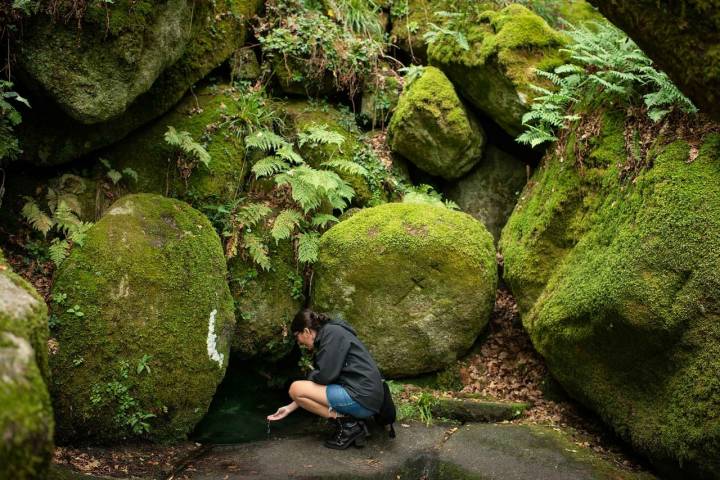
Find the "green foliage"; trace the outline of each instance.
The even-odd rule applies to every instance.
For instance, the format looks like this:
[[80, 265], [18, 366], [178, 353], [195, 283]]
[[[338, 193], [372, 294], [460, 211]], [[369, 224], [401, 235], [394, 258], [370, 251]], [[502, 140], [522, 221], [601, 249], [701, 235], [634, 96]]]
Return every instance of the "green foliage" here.
[[435, 16], [445, 19], [443, 26], [439, 26], [434, 23], [429, 23], [429, 30], [422, 36], [426, 44], [431, 45], [436, 42], [445, 38], [448, 38], [455, 42], [462, 50], [467, 51], [471, 48], [460, 26], [465, 20], [466, 15], [464, 13], [439, 11], [435, 12]]
[[235, 85], [241, 94], [237, 96], [236, 105], [236, 113], [228, 118], [218, 126], [233, 131], [242, 137], [259, 130], [271, 130], [274, 128], [282, 128], [284, 125], [284, 120], [281, 114], [275, 107], [272, 101], [266, 96], [263, 85], [251, 86], [238, 81]]
[[14, 128], [20, 124], [22, 120], [19, 112], [10, 101], [25, 104], [29, 109], [30, 105], [27, 100], [12, 90], [14, 83], [4, 80], [0, 80], [0, 165], [8, 161], [16, 159], [21, 152], [20, 145], [14, 133]]
[[[69, 253], [73, 244], [83, 245], [88, 231], [94, 224], [80, 220], [80, 204], [70, 181], [66, 181], [77, 177], [65, 174], [60, 180], [60, 186], [58, 190], [49, 187], [45, 197], [49, 213], [42, 209], [35, 199], [26, 196], [24, 205], [21, 210], [21, 214], [29, 225], [35, 230], [43, 234], [44, 239], [49, 240], [48, 255], [55, 265], [60, 265]], [[49, 234], [53, 234], [53, 238], [48, 239]]]
[[[360, 90], [365, 79], [378, 68], [378, 61], [383, 52], [384, 45], [379, 35], [381, 28], [373, 4], [363, 0], [332, 0], [330, 11], [322, 11], [306, 2], [291, 1], [268, 3], [267, 14], [256, 26], [255, 31], [261, 45], [264, 59], [263, 64], [267, 76], [279, 76], [284, 83], [301, 85], [307, 89], [320, 90], [330, 82], [339, 90], [346, 92], [353, 98]], [[334, 21], [326, 13], [337, 16], [339, 22]]]
[[318, 125], [313, 123], [298, 135], [298, 142], [300, 147], [302, 147], [306, 144], [325, 145], [335, 145], [339, 147], [344, 143], [345, 138], [342, 134], [330, 130], [327, 124]]
[[300, 301], [304, 301], [304, 281], [303, 277], [294, 271], [289, 271], [287, 277], [289, 285], [291, 297], [295, 300]]
[[290, 238], [303, 219], [303, 214], [297, 210], [291, 209], [285, 209], [275, 219], [271, 232], [272, 237], [277, 242], [281, 240], [288, 239]]
[[[120, 364], [116, 377], [105, 383], [97, 383], [92, 386], [89, 401], [94, 408], [111, 408], [115, 410], [114, 420], [118, 426], [126, 428], [129, 434], [138, 435], [150, 433], [151, 426], [148, 421], [157, 416], [152, 413], [143, 411], [131, 392], [135, 384], [130, 376], [131, 370], [129, 361], [123, 360]], [[151, 372], [147, 364], [151, 358], [147, 353], [139, 360], [136, 372], [139, 376], [143, 372], [150, 376]]]
[[195, 141], [189, 132], [185, 131], [177, 131], [173, 126], [169, 126], [164, 135], [164, 141], [176, 150], [176, 162], [182, 178], [187, 181], [193, 169], [198, 162], [203, 164], [206, 168], [210, 165], [211, 157], [203, 145]]
[[442, 195], [434, 190], [432, 186], [426, 184], [422, 184], [418, 186], [408, 186], [404, 187], [403, 203], [424, 204], [439, 206], [447, 208], [451, 210], [460, 210], [460, 207], [454, 202], [447, 199], [443, 200]]
[[420, 65], [409, 65], [411, 66], [400, 68], [399, 72], [403, 74], [404, 82], [404, 89], [408, 89], [411, 84], [416, 80], [420, 78], [424, 72], [425, 67]]
[[310, 232], [308, 233], [303, 233], [299, 235], [298, 244], [298, 261], [309, 264], [317, 261], [319, 252], [320, 234], [317, 232]]
[[420, 419], [424, 423], [428, 426], [432, 425], [433, 418], [432, 413], [432, 409], [437, 403], [436, 398], [431, 394], [427, 392], [422, 392], [416, 403]]
[[538, 93], [530, 110], [523, 116], [523, 123], [528, 129], [517, 138], [518, 142], [535, 146], [556, 140], [555, 131], [568, 128], [580, 118], [577, 114], [578, 108], [595, 107], [608, 104], [629, 106], [643, 103], [647, 110], [647, 115], [655, 122], [662, 120], [669, 112], [675, 109], [689, 113], [696, 113], [696, 108], [672, 83], [666, 74], [655, 69], [650, 59], [621, 31], [608, 23], [596, 23], [590, 26], [570, 27], [567, 32], [574, 42], [564, 51], [569, 53], [571, 62], [556, 68], [552, 72], [536, 71], [537, 75], [551, 84], [548, 88], [534, 85], [533, 89]]
[[123, 178], [137, 182], [138, 180], [138, 176], [137, 172], [133, 169], [128, 167], [123, 169], [122, 171], [115, 170], [107, 159], [99, 158], [100, 162], [106, 169], [106, 177], [111, 181], [113, 185], [117, 185]]

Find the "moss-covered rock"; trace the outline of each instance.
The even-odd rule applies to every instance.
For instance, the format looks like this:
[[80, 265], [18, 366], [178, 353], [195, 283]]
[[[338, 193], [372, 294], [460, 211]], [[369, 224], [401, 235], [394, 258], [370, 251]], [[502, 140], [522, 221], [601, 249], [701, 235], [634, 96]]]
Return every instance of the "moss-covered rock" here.
[[58, 439], [64, 440], [115, 441], [132, 436], [145, 436], [160, 440], [183, 439], [205, 412], [226, 369], [234, 323], [232, 299], [226, 281], [226, 264], [217, 234], [204, 216], [184, 203], [157, 195], [139, 194], [126, 196], [116, 202], [89, 232], [83, 246], [76, 246], [58, 270], [53, 287], [53, 294], [67, 296], [56, 308], [58, 352], [49, 359], [53, 377], [51, 390], [56, 414]]
[[589, 0], [610, 20], [629, 35], [658, 66], [669, 75], [673, 81], [701, 110], [710, 114], [716, 119], [720, 119], [720, 0], [632, 0], [607, 1]]
[[[97, 154], [109, 161], [113, 168], [120, 171], [126, 168], [132, 168], [138, 175], [137, 181], [125, 182], [132, 192], [155, 193], [188, 199], [194, 204], [209, 200], [226, 202], [235, 198], [239, 193], [248, 170], [245, 163], [245, 151], [242, 131], [236, 131], [228, 120], [238, 113], [238, 97], [243, 94], [227, 85], [212, 85], [203, 88], [187, 96], [166, 115], [111, 147]], [[203, 145], [212, 158], [207, 168], [202, 163], [195, 166], [187, 179], [182, 178], [177, 162], [176, 150], [163, 139], [170, 125], [178, 131], [187, 131], [195, 141]]]
[[203, 78], [244, 44], [246, 36], [246, 21], [256, 13], [262, 4], [260, 0], [220, 0], [213, 2], [195, 2], [191, 38], [188, 42], [181, 57], [162, 72], [147, 91], [136, 98], [123, 113], [107, 121], [90, 125], [84, 125], [66, 114], [53, 102], [41, 97], [31, 97], [32, 109], [23, 110], [23, 122], [18, 129], [24, 159], [32, 163], [54, 165], [67, 162], [115, 142], [143, 124], [160, 116], [178, 102], [193, 84]]
[[296, 265], [292, 244], [285, 240], [276, 245], [266, 228], [263, 235], [266, 245], [270, 245], [271, 270], [265, 271], [248, 260], [235, 257], [228, 262], [230, 289], [235, 301], [236, 326], [232, 342], [232, 351], [243, 357], [255, 357], [259, 356], [268, 361], [276, 360], [286, 355], [294, 344], [294, 338], [290, 332], [290, 324], [294, 316], [302, 308], [303, 278]]
[[0, 250], [0, 405], [0, 439], [0, 480], [45, 478], [53, 450], [53, 417], [46, 381], [48, 377], [47, 356], [48, 327], [46, 306], [42, 299], [29, 284], [11, 271]]
[[402, 94], [388, 128], [388, 141], [390, 148], [410, 161], [426, 173], [448, 179], [459, 178], [470, 170], [481, 159], [485, 140], [484, 131], [474, 116], [463, 104], [450, 81], [441, 71], [433, 67], [428, 67]]
[[581, 172], [574, 166], [577, 158], [576, 137], [572, 133], [564, 150], [547, 158], [527, 186], [502, 235], [501, 246], [505, 261], [505, 277], [517, 298], [524, 324], [538, 350], [546, 359], [553, 374], [570, 394], [597, 412], [621, 436], [659, 465], [682, 475], [715, 478], [720, 476], [720, 287], [720, 194], [717, 188], [719, 179], [720, 135], [707, 135], [696, 159], [688, 163], [689, 145], [682, 140], [650, 149], [650, 168], [641, 171], [635, 180], [620, 181], [619, 171], [626, 162], [623, 111], [603, 115], [601, 134], [592, 139]]
[[391, 377], [408, 376], [437, 370], [449, 365], [467, 350], [487, 323], [494, 303], [497, 274], [492, 238], [482, 224], [466, 214], [428, 205], [391, 203], [363, 210], [328, 230], [321, 239], [319, 260], [315, 269], [312, 299], [315, 309], [340, 315], [354, 326], [385, 374]]
[[514, 4], [499, 10], [475, 11], [464, 16], [462, 21], [452, 27], [463, 33], [470, 47], [466, 50], [452, 35], [439, 35], [428, 47], [429, 62], [441, 69], [453, 82], [464, 97], [474, 106], [486, 114], [511, 135], [515, 136], [522, 132], [522, 117], [535, 94], [529, 85], [536, 81], [534, 69], [551, 69], [564, 62], [559, 50], [566, 40], [540, 17], [521, 5]]
[[118, 116], [141, 94], [146, 92], [162, 72], [179, 59], [192, 35], [193, 2], [186, 0], [167, 0], [158, 2], [119, 0], [114, 2], [88, 3], [82, 23], [57, 21], [48, 15], [36, 15], [24, 26], [23, 37], [18, 57], [19, 65], [28, 81], [44, 91], [71, 117], [84, 124], [103, 122]]
[[485, 151], [481, 162], [468, 174], [449, 187], [446, 192], [447, 198], [457, 203], [460, 208], [482, 222], [488, 229], [496, 241], [499, 240], [500, 233], [510, 215], [527, 180], [527, 164], [515, 157], [501, 150], [491, 144]]

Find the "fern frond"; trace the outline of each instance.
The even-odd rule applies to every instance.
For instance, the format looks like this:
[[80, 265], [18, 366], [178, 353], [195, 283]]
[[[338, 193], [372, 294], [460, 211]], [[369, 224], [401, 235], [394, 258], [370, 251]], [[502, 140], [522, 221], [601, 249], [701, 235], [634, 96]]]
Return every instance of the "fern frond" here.
[[317, 123], [309, 126], [302, 132], [298, 136], [298, 142], [301, 147], [308, 143], [314, 145], [334, 145], [341, 146], [345, 141], [345, 137], [341, 134], [335, 131], [330, 130], [327, 124], [318, 125]]
[[285, 209], [275, 219], [271, 232], [272, 237], [273, 237], [277, 243], [278, 241], [290, 238], [293, 233], [304, 217], [300, 212], [292, 209]]
[[290, 168], [290, 165], [283, 159], [277, 156], [273, 155], [262, 158], [253, 165], [251, 170], [257, 178], [260, 178], [273, 175], [277, 173], [285, 171]]
[[329, 168], [334, 170], [340, 172], [352, 175], [368, 176], [368, 172], [366, 168], [361, 165], [352, 161], [340, 159], [332, 159], [321, 163], [321, 166]]
[[48, 249], [48, 252], [51, 260], [57, 267], [61, 264], [68, 255], [70, 247], [68, 240], [60, 240], [56, 238], [52, 242]]
[[69, 232], [68, 239], [79, 246], [83, 246], [85, 240], [87, 235], [87, 231], [94, 225], [92, 222], [80, 222], [71, 228]]
[[66, 235], [79, 224], [81, 223], [79, 219], [71, 209], [66, 202], [61, 200], [58, 204], [53, 215], [53, 220], [58, 230]]
[[299, 165], [305, 164], [305, 162], [301, 155], [294, 151], [293, 146], [289, 143], [279, 148], [276, 152], [276, 156], [277, 156], [294, 164]]
[[40, 232], [45, 236], [47, 236], [47, 234], [53, 226], [54, 222], [49, 216], [40, 209], [35, 200], [29, 197], [24, 197], [26, 202], [22, 208], [21, 213], [28, 223], [36, 230]]
[[138, 176], [137, 172], [133, 169], [129, 167], [127, 167], [122, 170], [123, 175], [127, 177], [132, 179], [133, 181], [137, 182], [139, 177]]
[[271, 267], [270, 259], [268, 255], [268, 251], [267, 247], [257, 235], [250, 233], [246, 233], [243, 237], [243, 244], [245, 248], [250, 256], [250, 258], [264, 270], [269, 271]]
[[234, 216], [236, 221], [240, 224], [246, 227], [253, 227], [272, 212], [272, 209], [266, 205], [259, 203], [249, 203], [238, 209]]
[[269, 130], [260, 130], [245, 137], [245, 144], [247, 149], [253, 148], [264, 151], [276, 151], [287, 145], [287, 141], [280, 136]]
[[209, 166], [211, 159], [210, 155], [201, 144], [197, 143], [187, 131], [177, 131], [173, 126], [169, 126], [164, 136], [165, 141], [170, 145], [180, 150], [189, 155], [193, 156], [207, 167]]
[[329, 214], [323, 214], [321, 213], [314, 216], [311, 220], [311, 224], [315, 227], [326, 228], [328, 224], [332, 223], [336, 223], [339, 221], [338, 218], [333, 215]]
[[320, 238], [320, 234], [316, 232], [310, 232], [299, 235], [298, 242], [298, 261], [305, 263], [313, 263], [317, 261], [319, 253]]

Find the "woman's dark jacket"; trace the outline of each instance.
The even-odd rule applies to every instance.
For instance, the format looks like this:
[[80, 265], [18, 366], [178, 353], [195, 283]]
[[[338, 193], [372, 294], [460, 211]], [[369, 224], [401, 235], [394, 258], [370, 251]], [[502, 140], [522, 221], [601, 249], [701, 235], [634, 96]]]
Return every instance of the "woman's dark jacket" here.
[[339, 384], [345, 388], [351, 398], [367, 409], [377, 413], [382, 405], [384, 393], [381, 375], [377, 366], [367, 349], [357, 336], [353, 328], [342, 320], [331, 320], [318, 330], [314, 342], [315, 361], [316, 367], [308, 376], [308, 380], [324, 385]]

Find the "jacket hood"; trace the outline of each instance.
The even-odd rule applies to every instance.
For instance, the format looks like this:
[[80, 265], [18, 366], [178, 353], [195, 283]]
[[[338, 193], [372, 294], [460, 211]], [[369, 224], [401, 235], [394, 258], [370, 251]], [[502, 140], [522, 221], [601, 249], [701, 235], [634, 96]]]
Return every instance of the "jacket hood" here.
[[313, 343], [315, 345], [319, 344], [319, 340], [323, 335], [324, 327], [328, 325], [336, 325], [342, 327], [353, 335], [357, 337], [357, 333], [348, 323], [343, 320], [339, 319], [331, 319], [319, 330], [317, 334]]

